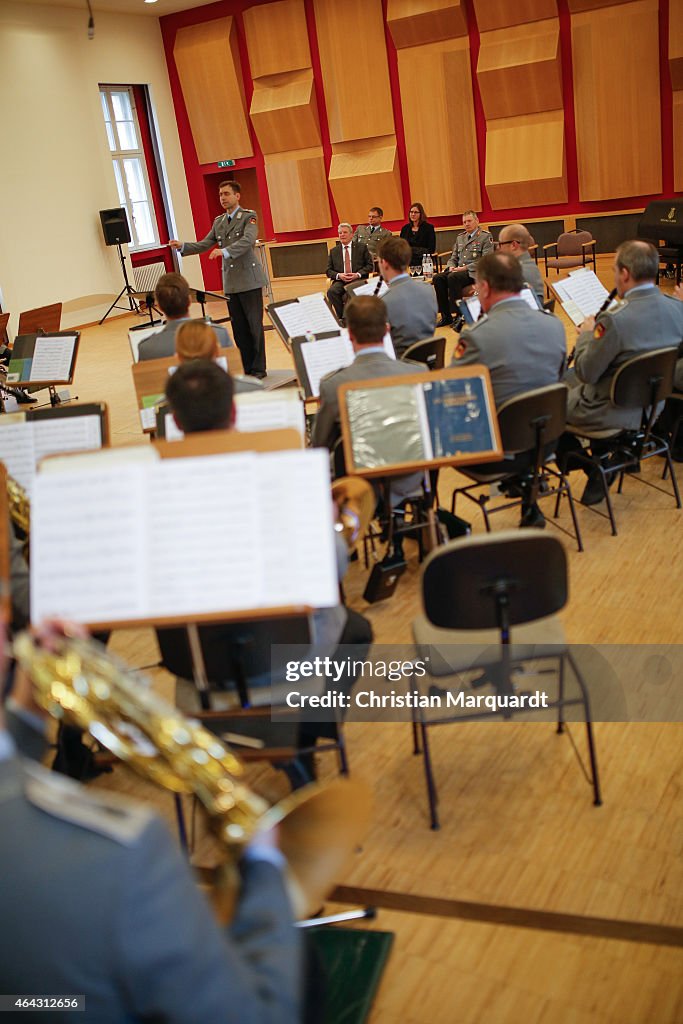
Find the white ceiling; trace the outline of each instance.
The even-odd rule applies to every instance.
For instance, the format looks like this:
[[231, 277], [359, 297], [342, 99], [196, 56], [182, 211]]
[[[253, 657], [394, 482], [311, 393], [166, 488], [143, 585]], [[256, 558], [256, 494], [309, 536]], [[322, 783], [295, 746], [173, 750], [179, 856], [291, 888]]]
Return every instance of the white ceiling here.
[[[155, 3], [145, 3], [141, 0], [91, 0], [91, 5], [96, 26], [98, 12], [135, 14], [144, 15], [157, 18], [167, 14], [198, 7], [214, 2], [214, 0], [159, 0]], [[83, 11], [87, 21], [88, 14], [86, 0], [23, 0], [26, 2], [45, 6], [78, 9]]]

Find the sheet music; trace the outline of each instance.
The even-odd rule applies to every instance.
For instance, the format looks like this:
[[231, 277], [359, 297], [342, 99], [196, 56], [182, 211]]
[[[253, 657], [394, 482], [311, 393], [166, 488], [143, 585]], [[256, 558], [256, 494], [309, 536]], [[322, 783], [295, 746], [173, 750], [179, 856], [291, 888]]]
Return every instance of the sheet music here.
[[320, 390], [320, 382], [323, 376], [338, 369], [350, 365], [355, 357], [352, 344], [347, 333], [335, 337], [306, 342], [301, 345], [301, 353], [309, 382], [311, 395], [319, 398]]
[[35, 471], [36, 460], [32, 426], [31, 422], [21, 421], [4, 423], [4, 415], [0, 420], [0, 460], [5, 464], [7, 471], [26, 491], [30, 498], [31, 486]]
[[309, 323], [305, 310], [297, 300], [286, 305], [277, 307], [276, 313], [289, 338], [299, 337], [310, 332]]
[[75, 415], [47, 418], [33, 421], [35, 453], [36, 465], [45, 455], [83, 450], [95, 450], [102, 447], [101, 417], [95, 413], [82, 416]]
[[564, 310], [578, 327], [588, 316], [594, 316], [608, 296], [608, 292], [592, 270], [581, 268], [562, 280], [552, 285], [559, 297]]
[[[380, 298], [388, 291], [388, 287], [385, 281], [378, 282], [378, 278], [370, 278], [368, 281], [354, 289], [353, 292], [354, 297], [360, 295], [375, 296]], [[379, 291], [375, 292], [378, 284], [380, 284]]]
[[149, 407], [141, 408], [139, 412], [141, 423], [143, 430], [154, 430], [156, 423], [156, 406], [151, 406]]
[[[481, 305], [479, 299], [476, 294], [464, 300], [470, 313], [473, 322], [477, 321], [481, 313]], [[528, 287], [523, 287], [519, 294], [526, 304], [535, 311], [539, 311], [539, 304], [533, 291]]]
[[178, 427], [172, 413], [168, 412], [164, 416], [164, 439], [168, 441], [173, 441], [182, 440], [185, 436], [183, 431]]
[[61, 336], [57, 337], [48, 335], [36, 338], [32, 360], [30, 381], [60, 381], [69, 382], [76, 336]]
[[339, 324], [325, 300], [323, 293], [314, 293], [299, 297], [298, 301], [300, 306], [304, 311], [309, 323], [308, 332], [317, 334], [339, 329]]
[[62, 472], [42, 472], [36, 477], [32, 513], [32, 616], [35, 621], [49, 615], [65, 615], [79, 622], [113, 621], [249, 609], [284, 604], [322, 606], [338, 604], [327, 453], [312, 450], [266, 454], [240, 453], [130, 463], [88, 456], [89, 466], [71, 469], [66, 459]]
[[295, 428], [303, 438], [305, 434], [305, 417], [303, 405], [297, 394], [293, 393], [286, 398], [284, 394], [272, 393], [247, 392], [236, 394], [234, 398], [236, 413], [235, 429], [246, 432]]

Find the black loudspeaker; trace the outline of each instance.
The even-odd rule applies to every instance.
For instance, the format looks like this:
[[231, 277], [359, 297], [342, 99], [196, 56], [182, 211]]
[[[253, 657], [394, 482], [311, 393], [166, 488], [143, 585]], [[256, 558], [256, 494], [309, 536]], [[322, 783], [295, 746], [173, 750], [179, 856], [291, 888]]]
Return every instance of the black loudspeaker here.
[[102, 210], [99, 213], [106, 245], [110, 246], [127, 243], [131, 242], [131, 235], [128, 223], [126, 210], [123, 208], [114, 208], [116, 209]]

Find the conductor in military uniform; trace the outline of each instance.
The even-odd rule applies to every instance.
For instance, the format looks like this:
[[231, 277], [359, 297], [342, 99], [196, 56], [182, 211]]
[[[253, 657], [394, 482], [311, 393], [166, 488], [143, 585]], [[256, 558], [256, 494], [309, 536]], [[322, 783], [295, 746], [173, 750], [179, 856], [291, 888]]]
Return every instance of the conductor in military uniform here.
[[172, 238], [169, 243], [172, 248], [179, 249], [182, 255], [196, 255], [212, 249], [209, 259], [222, 259], [223, 290], [227, 298], [235, 341], [240, 351], [245, 374], [260, 378], [266, 377], [265, 342], [263, 327], [263, 308], [262, 289], [266, 283], [262, 268], [254, 249], [258, 233], [256, 212], [240, 207], [241, 186], [237, 181], [230, 180], [219, 183], [219, 200], [225, 212], [216, 218], [210, 231], [202, 241], [182, 243]]
[[[162, 821], [144, 807], [107, 792], [90, 790], [20, 758], [0, 704], [0, 876], [5, 881], [1, 924], [0, 991], [6, 993], [85, 997], [85, 1012], [63, 1008], [37, 1016], [77, 1024], [120, 1024], [155, 1020], [161, 1024], [231, 1024], [297, 1024], [300, 1020], [300, 947], [283, 881], [283, 859], [271, 832], [259, 837], [240, 861], [241, 892], [230, 928], [221, 929], [196, 885], [187, 863]], [[26, 689], [16, 693], [11, 718], [26, 730], [39, 712]], [[21, 743], [22, 729], [11, 730]]]
[[438, 306], [441, 317], [437, 324], [438, 328], [451, 325], [453, 321], [452, 310], [467, 288], [474, 284], [474, 277], [478, 260], [488, 253], [493, 251], [493, 239], [490, 233], [480, 227], [478, 217], [472, 209], [463, 214], [463, 231], [458, 235], [444, 272], [434, 276], [433, 283], [437, 297]]

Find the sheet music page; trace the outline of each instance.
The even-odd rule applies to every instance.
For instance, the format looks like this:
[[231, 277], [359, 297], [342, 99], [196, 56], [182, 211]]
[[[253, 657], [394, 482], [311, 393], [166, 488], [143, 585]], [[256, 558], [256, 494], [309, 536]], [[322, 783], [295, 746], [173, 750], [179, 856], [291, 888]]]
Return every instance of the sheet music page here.
[[304, 333], [311, 333], [315, 334], [339, 330], [339, 325], [330, 308], [325, 301], [324, 293], [315, 293], [298, 297], [298, 302], [307, 320], [308, 325]]
[[76, 336], [68, 336], [58, 337], [46, 335], [46, 336], [36, 338], [30, 376], [30, 381], [69, 381]]
[[141, 425], [143, 430], [154, 430], [156, 423], [156, 410], [155, 406], [150, 406], [139, 410]]
[[95, 450], [102, 447], [101, 418], [95, 413], [80, 416], [51, 417], [33, 421], [36, 465], [46, 455], [84, 450]]
[[[553, 285], [560, 295], [566, 296], [570, 309], [564, 301], [562, 303], [563, 307], [573, 321], [578, 326], [587, 316], [594, 316], [609, 294], [593, 271], [582, 268], [578, 271], [571, 273], [567, 278]], [[581, 319], [577, 321], [578, 310], [581, 314]]]
[[0, 460], [5, 464], [7, 471], [26, 491], [30, 498], [35, 469], [36, 461], [33, 430], [33, 423], [24, 421], [2, 422], [7, 418], [3, 415], [0, 419]]
[[391, 335], [388, 331], [383, 338], [383, 345], [385, 353], [391, 358], [395, 360], [396, 359], [396, 355]]
[[320, 390], [320, 381], [326, 374], [351, 364], [355, 357], [352, 345], [347, 333], [332, 338], [320, 339], [310, 342], [304, 342], [301, 346], [301, 353], [310, 385], [311, 395], [319, 398]]
[[289, 338], [299, 337], [309, 332], [308, 319], [303, 309], [297, 300], [286, 305], [280, 306], [274, 311], [285, 330]]
[[129, 343], [133, 359], [136, 364], [139, 360], [139, 353], [138, 348], [141, 342], [162, 330], [165, 324], [161, 324], [140, 330], [129, 330], [128, 335]]
[[287, 397], [283, 394], [273, 393], [245, 392], [234, 395], [236, 421], [235, 426], [237, 430], [245, 432], [282, 429], [288, 427], [296, 429], [303, 439], [305, 435], [305, 417], [303, 404], [295, 392]]
[[[376, 277], [374, 278], [369, 278], [368, 281], [353, 290], [354, 296], [362, 295], [375, 296], [381, 298], [388, 290], [388, 286], [383, 279], [380, 283]], [[379, 291], [375, 291], [379, 282], [380, 286]]]
[[262, 604], [271, 606], [307, 604], [313, 607], [331, 607], [339, 603], [331, 492], [329, 481], [329, 455], [323, 449], [309, 449], [301, 452], [289, 451], [259, 454], [258, 459], [257, 502], [260, 518], [260, 544], [264, 559], [265, 589], [261, 599]]
[[164, 416], [164, 438], [168, 441], [173, 441], [182, 440], [185, 436], [183, 431], [178, 427], [172, 413], [168, 412]]
[[159, 616], [246, 609], [258, 606], [262, 594], [263, 559], [257, 496], [258, 479], [262, 472], [254, 454], [239, 454], [161, 459], [151, 470], [147, 495], [149, 524], [148, 537], [148, 561], [150, 581], [150, 613]]
[[146, 555], [146, 517], [144, 513], [146, 466], [121, 462], [87, 470], [79, 469], [37, 474], [34, 482], [31, 513], [31, 618], [34, 623], [51, 616], [63, 617], [79, 622], [112, 621], [143, 615], [148, 604], [145, 567]]

